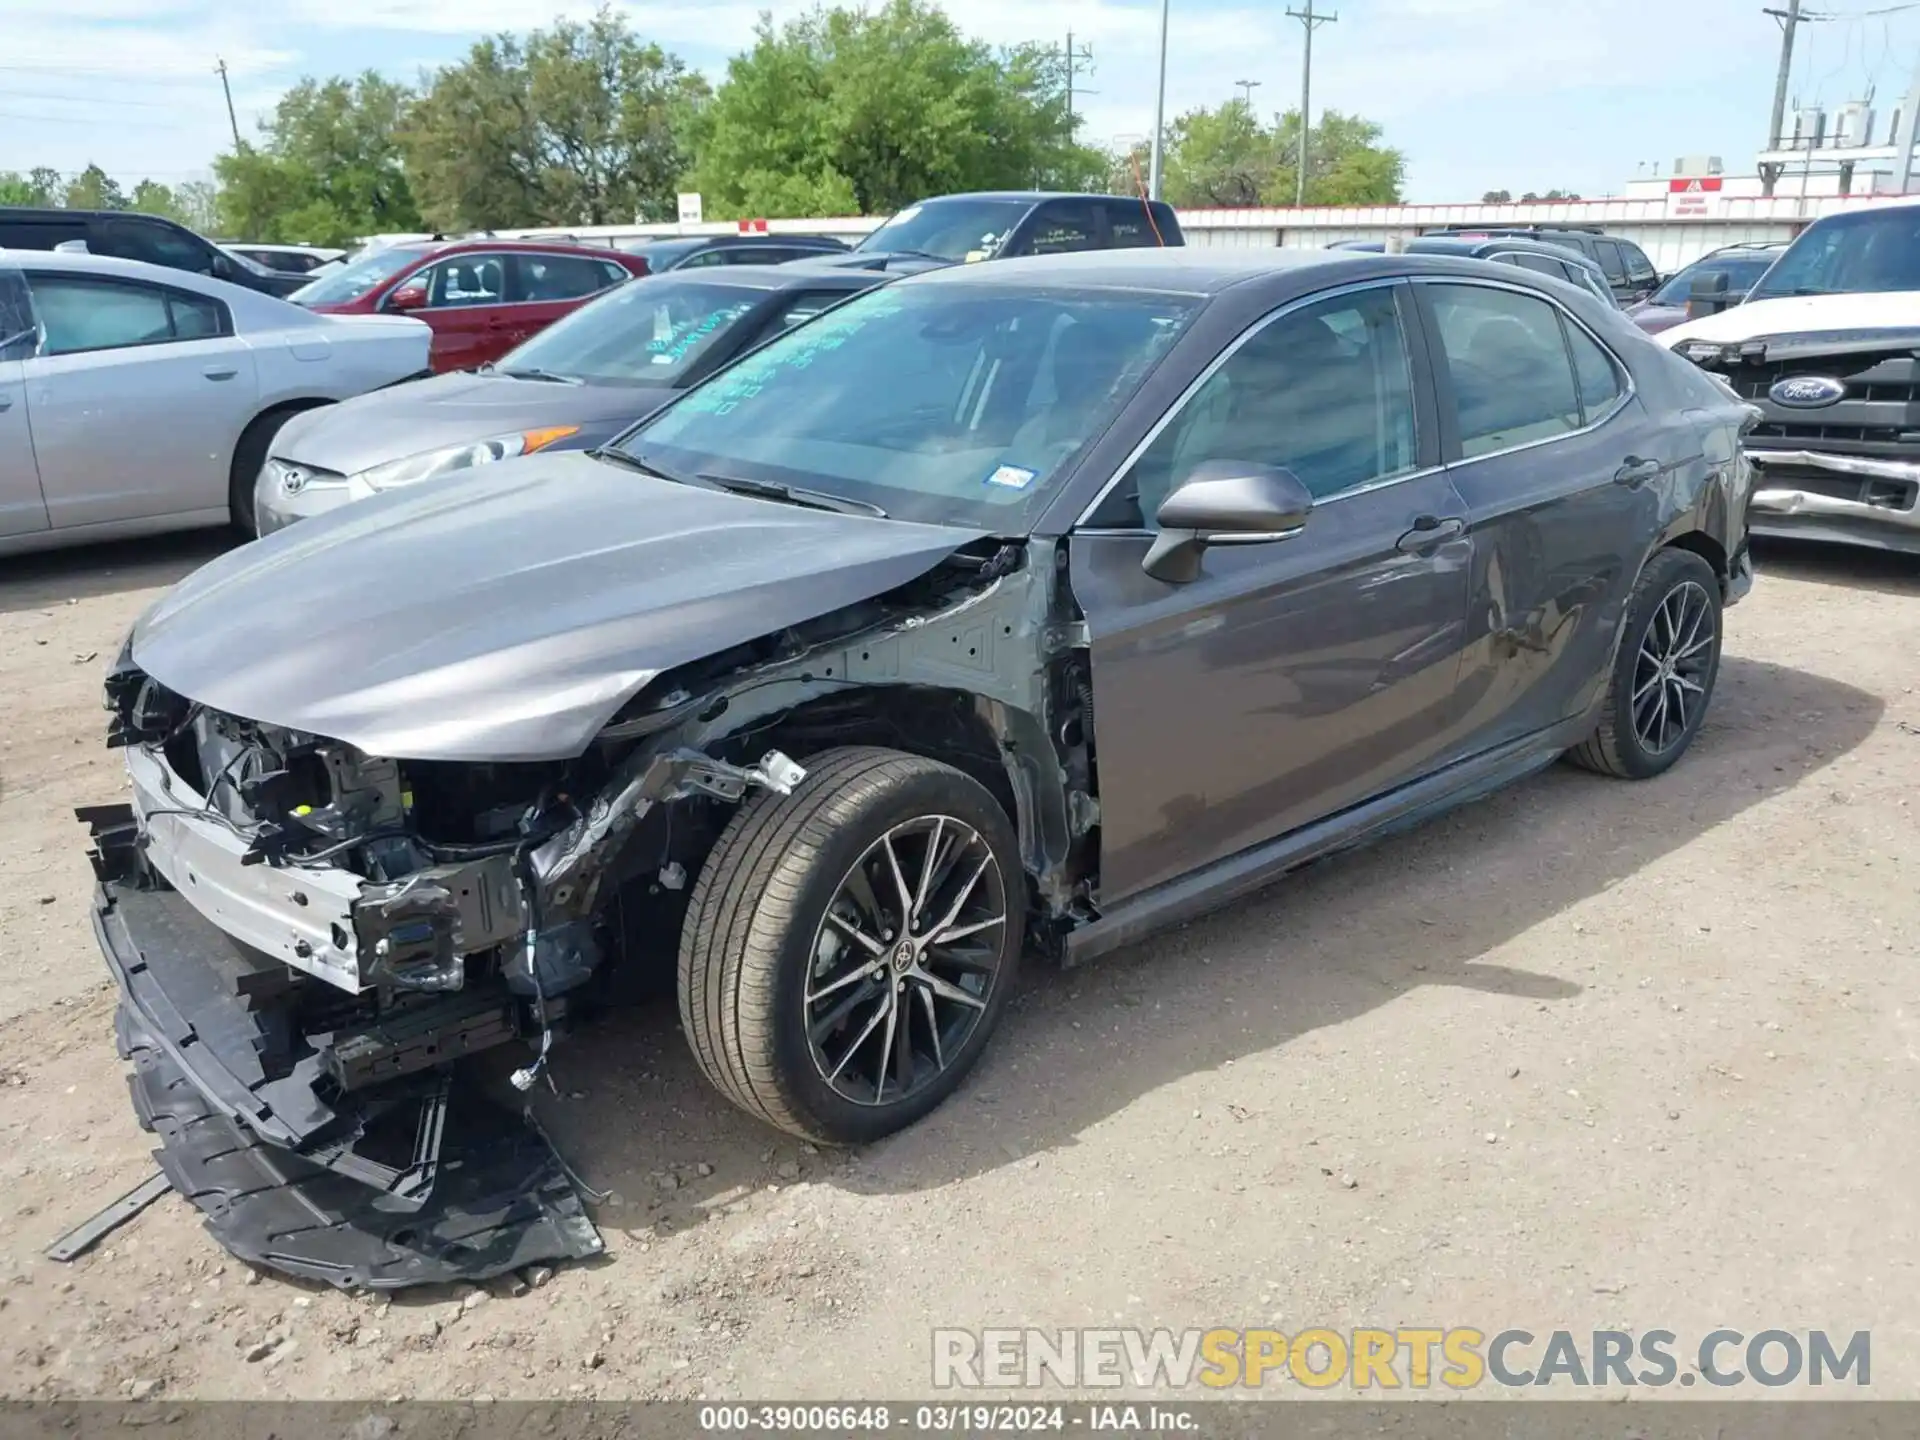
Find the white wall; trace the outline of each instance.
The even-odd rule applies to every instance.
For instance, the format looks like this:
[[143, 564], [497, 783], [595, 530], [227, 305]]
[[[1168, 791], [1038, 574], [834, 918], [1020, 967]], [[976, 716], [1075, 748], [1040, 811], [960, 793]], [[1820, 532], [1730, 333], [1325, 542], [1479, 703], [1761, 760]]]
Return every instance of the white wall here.
[[[1712, 198], [1717, 214], [1686, 218], [1671, 209], [1667, 197], [1500, 205], [1483, 204], [1316, 208], [1200, 209], [1179, 212], [1189, 245], [1318, 248], [1341, 240], [1408, 238], [1443, 225], [1591, 224], [1638, 244], [1665, 274], [1720, 246], [1751, 241], [1789, 240], [1818, 215], [1884, 202], [1888, 197], [1791, 196], [1758, 197], [1731, 195]], [[586, 242], [606, 243], [668, 236], [736, 233], [741, 227], [730, 221], [685, 226], [667, 222], [601, 227], [550, 227], [495, 232], [502, 237], [569, 235]], [[767, 233], [832, 234], [853, 242], [882, 223], [875, 217], [832, 217], [767, 222]]]

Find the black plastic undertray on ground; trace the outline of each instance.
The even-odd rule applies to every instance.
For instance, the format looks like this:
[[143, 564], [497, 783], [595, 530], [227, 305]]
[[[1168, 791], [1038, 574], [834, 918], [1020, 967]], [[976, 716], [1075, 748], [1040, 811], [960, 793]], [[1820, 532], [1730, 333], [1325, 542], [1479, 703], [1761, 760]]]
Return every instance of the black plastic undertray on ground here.
[[598, 1255], [604, 1245], [556, 1153], [524, 1120], [466, 1086], [451, 1087], [437, 1178], [425, 1202], [413, 1207], [262, 1140], [214, 1108], [123, 1006], [117, 1024], [123, 1054], [134, 1063], [129, 1083], [137, 1116], [162, 1141], [155, 1157], [173, 1187], [202, 1211], [207, 1228], [231, 1254], [258, 1266], [347, 1288], [394, 1289], [411, 1285], [485, 1279], [525, 1265]]

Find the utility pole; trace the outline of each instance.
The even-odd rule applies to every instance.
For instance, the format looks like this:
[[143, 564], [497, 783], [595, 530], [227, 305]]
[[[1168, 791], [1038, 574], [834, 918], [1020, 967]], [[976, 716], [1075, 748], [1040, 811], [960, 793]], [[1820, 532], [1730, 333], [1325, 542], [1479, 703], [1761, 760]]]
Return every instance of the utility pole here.
[[1800, 13], [1800, 0], [1786, 0], [1785, 10], [1768, 8], [1762, 12], [1776, 17], [1782, 32], [1781, 50], [1768, 134], [1768, 150], [1777, 150], [1781, 142], [1795, 36], [1798, 25], [1804, 22]]
[[1150, 154], [1149, 197], [1156, 201], [1161, 198], [1164, 119], [1165, 80], [1166, 72], [1168, 24], [1170, 0], [1162, 0], [1159, 45], [1158, 78]]
[[1251, 90], [1257, 88], [1263, 83], [1258, 80], [1249, 80], [1244, 79], [1234, 82], [1235, 86], [1243, 91], [1243, 103], [1251, 110]]
[[227, 67], [223, 58], [217, 58], [215, 70], [221, 79], [236, 152], [243, 148], [232, 99]]
[[1312, 40], [1315, 29], [1321, 24], [1338, 22], [1337, 14], [1322, 15], [1315, 12], [1313, 0], [1307, 0], [1304, 11], [1288, 10], [1285, 14], [1302, 22], [1305, 38], [1303, 61], [1302, 90], [1296, 195], [1296, 207], [1303, 206], [1309, 154], [1311, 69], [1312, 61]]
[[1069, 29], [1064, 53], [1066, 106], [1070, 138], [1075, 127], [1075, 78], [1077, 62], [1084, 61], [1090, 66], [1093, 59], [1090, 45], [1083, 45], [1076, 49], [1073, 34]]

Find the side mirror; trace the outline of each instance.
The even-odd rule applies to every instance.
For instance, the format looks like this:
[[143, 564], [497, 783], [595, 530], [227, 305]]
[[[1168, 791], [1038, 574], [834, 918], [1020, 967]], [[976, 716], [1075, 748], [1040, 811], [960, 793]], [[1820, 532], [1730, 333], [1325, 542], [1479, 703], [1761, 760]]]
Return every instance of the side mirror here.
[[397, 312], [404, 312], [423, 308], [427, 305], [428, 295], [423, 285], [409, 283], [398, 288], [388, 298], [385, 308]]
[[1202, 552], [1210, 545], [1267, 543], [1287, 538], [1303, 529], [1313, 504], [1311, 493], [1293, 472], [1283, 468], [1232, 460], [1208, 460], [1194, 467], [1186, 479], [1161, 503], [1156, 516], [1159, 532], [1141, 565], [1147, 574], [1168, 583], [1189, 583], [1198, 577]]
[[1686, 310], [1687, 319], [1692, 319], [1719, 313], [1734, 303], [1729, 293], [1728, 275], [1721, 271], [1709, 271], [1695, 276], [1691, 282]]

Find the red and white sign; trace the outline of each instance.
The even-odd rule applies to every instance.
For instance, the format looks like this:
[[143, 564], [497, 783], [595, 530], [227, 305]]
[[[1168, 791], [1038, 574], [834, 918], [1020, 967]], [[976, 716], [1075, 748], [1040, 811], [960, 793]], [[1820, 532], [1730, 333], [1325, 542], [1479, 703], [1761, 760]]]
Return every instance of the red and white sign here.
[[739, 233], [745, 234], [752, 233], [768, 233], [768, 221], [762, 217], [755, 219], [741, 219], [737, 222]]
[[1670, 178], [1666, 210], [1670, 218], [1712, 218], [1721, 214], [1723, 177], [1716, 176]]

